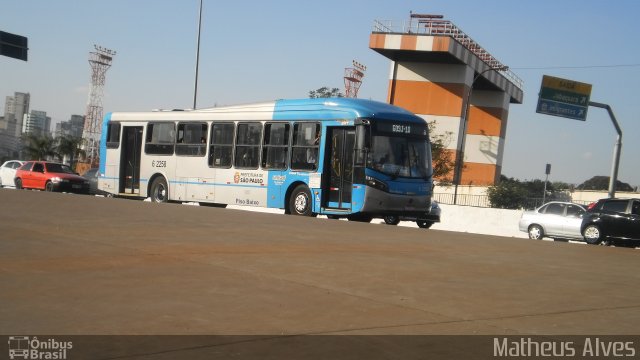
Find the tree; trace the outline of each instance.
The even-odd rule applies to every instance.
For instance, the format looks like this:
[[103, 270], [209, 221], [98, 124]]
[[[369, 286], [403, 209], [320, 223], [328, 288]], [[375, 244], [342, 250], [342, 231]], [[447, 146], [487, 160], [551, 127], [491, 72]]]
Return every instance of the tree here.
[[[609, 189], [609, 185], [610, 177], [606, 176], [595, 176], [587, 180], [576, 187], [581, 190], [597, 190], [606, 191]], [[633, 191], [634, 189], [630, 184], [621, 182], [620, 180], [616, 180], [615, 189], [617, 191]]]
[[74, 168], [76, 158], [85, 156], [85, 151], [81, 149], [81, 147], [84, 141], [82, 138], [76, 137], [69, 135], [64, 135], [57, 138], [56, 150], [57, 156], [62, 163], [65, 156], [68, 156], [70, 165]]
[[334, 88], [330, 89], [327, 87], [322, 87], [316, 90], [309, 91], [309, 98], [321, 98], [340, 97], [344, 97], [344, 96], [340, 91], [338, 88]]
[[[526, 181], [522, 181], [501, 175], [500, 181], [486, 190], [492, 207], [512, 209], [531, 208], [542, 205], [542, 196], [545, 189], [545, 181], [537, 179]], [[556, 183], [546, 182], [546, 200], [571, 201], [566, 191], [570, 185], [563, 183]]]
[[452, 183], [450, 176], [455, 165], [455, 162], [449, 151], [447, 151], [447, 147], [451, 140], [452, 133], [448, 132], [440, 135], [435, 135], [434, 132], [436, 125], [436, 121], [433, 121], [428, 124], [431, 146], [433, 170], [433, 177], [441, 183]]
[[32, 133], [28, 133], [22, 136], [23, 147], [22, 149], [26, 154], [29, 159], [38, 160], [45, 160], [50, 157], [56, 156], [56, 142], [52, 137], [47, 135], [41, 136]]
[[528, 192], [526, 188], [519, 180], [501, 175], [500, 180], [497, 184], [491, 186], [486, 190], [492, 207], [497, 208], [516, 209], [526, 207]]

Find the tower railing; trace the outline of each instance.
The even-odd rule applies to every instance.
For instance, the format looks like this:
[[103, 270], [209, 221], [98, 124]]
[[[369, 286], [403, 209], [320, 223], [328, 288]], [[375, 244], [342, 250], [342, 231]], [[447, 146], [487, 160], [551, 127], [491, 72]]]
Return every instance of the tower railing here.
[[[435, 19], [412, 19], [408, 21], [374, 20], [373, 33], [379, 33], [402, 34], [411, 34], [435, 36], [450, 36], [474, 54], [491, 68], [501, 68], [505, 66], [464, 32], [449, 20]], [[515, 85], [521, 90], [523, 86], [523, 80], [510, 70], [500, 72]]]

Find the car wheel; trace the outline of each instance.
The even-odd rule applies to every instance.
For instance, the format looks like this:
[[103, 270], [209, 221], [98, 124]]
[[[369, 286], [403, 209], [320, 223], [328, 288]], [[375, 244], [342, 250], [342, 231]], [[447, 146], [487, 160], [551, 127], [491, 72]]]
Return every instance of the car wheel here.
[[429, 229], [434, 223], [435, 222], [424, 220], [417, 220], [416, 223], [419, 228]]
[[49, 192], [53, 192], [54, 190], [54, 186], [52, 182], [48, 181], [45, 185], [45, 191]]
[[289, 212], [294, 215], [307, 216], [315, 216], [312, 212], [312, 208], [311, 193], [308, 187], [304, 185], [298, 185], [291, 194], [289, 201]]
[[584, 230], [583, 234], [585, 242], [592, 245], [597, 245], [601, 243], [602, 241], [601, 237], [602, 235], [599, 227], [596, 225], [591, 224], [587, 226]]
[[22, 184], [22, 180], [20, 178], [16, 178], [14, 182], [15, 182], [15, 185], [16, 189], [23, 189]]
[[400, 221], [399, 217], [395, 215], [388, 215], [383, 217], [384, 222], [389, 225], [398, 225]]
[[537, 240], [541, 240], [544, 236], [544, 232], [540, 225], [531, 225], [528, 229], [528, 235], [530, 239]]
[[337, 215], [333, 215], [329, 214], [331, 215], [327, 215], [327, 218], [333, 220], [339, 220], [339, 216]]
[[168, 188], [167, 183], [164, 177], [160, 176], [154, 180], [151, 186], [150, 198], [152, 202], [161, 203], [166, 203], [168, 200]]

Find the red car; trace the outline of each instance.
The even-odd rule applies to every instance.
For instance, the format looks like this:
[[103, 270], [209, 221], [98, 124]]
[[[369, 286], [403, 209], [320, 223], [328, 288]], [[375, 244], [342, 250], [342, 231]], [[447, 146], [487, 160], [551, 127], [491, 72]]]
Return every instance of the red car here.
[[79, 193], [85, 194], [89, 192], [89, 181], [73, 172], [69, 166], [58, 163], [43, 161], [27, 161], [16, 172], [14, 181], [17, 189], [38, 189], [48, 191], [59, 191]]

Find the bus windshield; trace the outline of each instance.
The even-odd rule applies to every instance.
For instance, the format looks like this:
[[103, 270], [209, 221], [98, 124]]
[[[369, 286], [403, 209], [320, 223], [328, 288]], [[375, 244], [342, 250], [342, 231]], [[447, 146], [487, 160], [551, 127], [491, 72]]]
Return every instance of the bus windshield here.
[[429, 143], [426, 139], [411, 137], [391, 135], [374, 135], [371, 139], [371, 150], [368, 159], [368, 167], [393, 177], [426, 178], [431, 175], [431, 155]]

